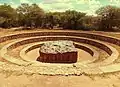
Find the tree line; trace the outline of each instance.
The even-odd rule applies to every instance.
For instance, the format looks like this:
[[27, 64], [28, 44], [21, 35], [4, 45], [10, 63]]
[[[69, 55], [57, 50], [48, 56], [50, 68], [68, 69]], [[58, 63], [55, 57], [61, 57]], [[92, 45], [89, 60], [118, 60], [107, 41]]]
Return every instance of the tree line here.
[[97, 16], [89, 16], [85, 14], [87, 13], [80, 12], [73, 10], [68, 10], [64, 12], [46, 12], [36, 4], [34, 4], [30, 5], [26, 3], [22, 3], [21, 5], [16, 8], [16, 9], [11, 7], [10, 5], [6, 4], [0, 5], [0, 27], [3, 28], [21, 27], [30, 28], [43, 28], [50, 29], [57, 28], [68, 29], [79, 30], [77, 29], [84, 30], [100, 30], [105, 31], [120, 30], [120, 9], [119, 7], [111, 6], [110, 5], [102, 7], [97, 10], [96, 11]]

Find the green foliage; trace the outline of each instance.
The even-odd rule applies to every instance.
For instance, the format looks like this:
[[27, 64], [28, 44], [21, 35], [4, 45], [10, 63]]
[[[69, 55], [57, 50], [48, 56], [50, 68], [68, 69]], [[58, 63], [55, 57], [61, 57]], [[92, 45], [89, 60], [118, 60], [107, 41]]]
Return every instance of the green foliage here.
[[17, 18], [17, 14], [14, 8], [13, 9], [10, 5], [4, 4], [5, 5], [0, 5], [0, 26], [6, 28], [7, 27], [11, 27], [16, 25], [12, 24], [17, 20], [16, 16]]
[[37, 27], [41, 26], [41, 19], [44, 14], [44, 12], [37, 4], [33, 4], [30, 6], [29, 4], [23, 3], [24, 4], [20, 4], [22, 5], [18, 7], [17, 10], [19, 21], [19, 22], [21, 26], [32, 27]]
[[16, 14], [15, 8], [14, 10], [10, 5], [4, 4], [5, 5], [0, 5], [0, 16], [6, 18], [11, 18], [15, 15], [13, 14]]
[[65, 12], [52, 12], [46, 13], [46, 15], [44, 17], [44, 21], [42, 26], [45, 28], [53, 28], [54, 26], [61, 27], [65, 29], [78, 29], [81, 25], [82, 27], [81, 18], [85, 16], [85, 13], [78, 12], [73, 10], [71, 11], [69, 10]]
[[99, 28], [100, 30], [109, 31], [113, 30], [113, 27], [119, 27], [120, 25], [120, 8], [113, 6], [107, 6], [99, 8], [96, 12], [101, 18], [100, 17], [100, 21], [98, 21], [99, 23]]
[[53, 14], [51, 13], [46, 13], [44, 16], [43, 20], [42, 23], [43, 21], [42, 26], [44, 28], [49, 28], [53, 29], [53, 26], [55, 26], [55, 18]]
[[87, 16], [86, 13], [79, 12], [74, 10], [68, 10], [64, 12], [49, 12], [45, 13], [43, 9], [41, 8], [36, 4], [32, 4], [30, 5], [26, 3], [23, 3], [15, 9], [11, 7], [12, 6], [6, 4], [0, 5], [0, 27], [6, 28], [17, 27], [21, 27], [38, 28], [50, 28], [52, 29], [56, 27], [56, 28], [71, 29], [78, 30], [76, 29], [87, 30], [97, 30], [110, 31], [114, 29], [119, 29], [120, 27], [120, 8], [113, 6], [107, 6], [99, 8], [96, 12], [97, 16]]
[[100, 17], [90, 16], [84, 16], [86, 17], [82, 17], [82, 20], [81, 18], [84, 28], [82, 29], [87, 30], [97, 30], [97, 25], [98, 27], [97, 22], [99, 18]]
[[73, 11], [67, 10], [69, 11], [64, 12], [62, 18], [63, 16], [62, 20], [63, 18], [62, 23], [62, 27], [66, 29], [66, 28], [69, 29], [79, 29], [80, 27], [81, 26], [82, 26], [81, 18], [85, 16], [87, 14], [79, 12], [72, 10]]

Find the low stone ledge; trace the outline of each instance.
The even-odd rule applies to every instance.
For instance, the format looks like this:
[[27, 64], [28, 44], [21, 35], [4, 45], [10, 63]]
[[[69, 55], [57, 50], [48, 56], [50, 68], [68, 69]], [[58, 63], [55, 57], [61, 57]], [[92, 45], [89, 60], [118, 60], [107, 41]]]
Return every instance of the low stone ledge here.
[[107, 46], [108, 45], [104, 43], [104, 44], [99, 41], [94, 40], [90, 39], [77, 37], [71, 36], [57, 36], [59, 37], [55, 36], [47, 36], [49, 37], [45, 36], [41, 36], [43, 37], [34, 37], [26, 39], [24, 39], [20, 41], [16, 41], [15, 44], [13, 41], [13, 44], [12, 44], [6, 49], [10, 50], [15, 49], [15, 48], [20, 46], [23, 45], [35, 42], [44, 41], [48, 41], [63, 40], [71, 40], [75, 42], [79, 42], [89, 44], [97, 47], [105, 51], [110, 55], [112, 54], [112, 50]]
[[[16, 47], [16, 43], [17, 43], [17, 48], [18, 46], [21, 45], [21, 44], [18, 44], [19, 43], [22, 41], [24, 44], [33, 43], [33, 42], [38, 42], [38, 41], [47, 41], [47, 40], [61, 40], [62, 39], [62, 40], [71, 40], [71, 38], [72, 38], [73, 41], [77, 42], [77, 41], [79, 42], [82, 41], [82, 43], [86, 42], [86, 40], [89, 40], [84, 38], [80, 38], [80, 37], [71, 37], [70, 36], [68, 37], [68, 36], [67, 37], [65, 36], [64, 37], [55, 37], [55, 36], [53, 37], [51, 36], [51, 37], [33, 37], [28, 39], [25, 39], [20, 41], [16, 41], [16, 42], [14, 42], [7, 45], [8, 45], [2, 48], [5, 48], [11, 50], [14, 49]], [[87, 41], [87, 42], [90, 42], [91, 41], [99, 44], [101, 44], [102, 47], [102, 43], [99, 43], [99, 41], [97, 42], [93, 40], [93, 41], [92, 40]], [[112, 49], [109, 48], [109, 47], [105, 47], [109, 49], [112, 51]], [[115, 53], [114, 52], [112, 53], [111, 56], [112, 54], [117, 54]], [[106, 46], [106, 45], [103, 45], [103, 46]], [[116, 57], [114, 59], [116, 59]], [[105, 49], [102, 49], [105, 50]], [[13, 48], [11, 49], [11, 48]], [[55, 38], [54, 37], [55, 37]], [[30, 40], [30, 41], [29, 40]], [[23, 45], [23, 44], [22, 44]], [[15, 46], [14, 46], [15, 45]], [[104, 48], [104, 47], [103, 47]], [[9, 58], [8, 58], [9, 59]], [[14, 62], [14, 61], [13, 62]]]
[[66, 32], [62, 32], [58, 31], [52, 32], [48, 30], [48, 32], [37, 32], [29, 33], [15, 34], [7, 35], [3, 37], [0, 37], [0, 42], [4, 42], [8, 40], [16, 39], [21, 38], [33, 37], [40, 36], [49, 36], [53, 35], [58, 36], [73, 36], [84, 37], [94, 39], [103, 41], [115, 44], [120, 46], [120, 39], [119, 39], [115, 37], [108, 36], [99, 34], [82, 32], [80, 32], [76, 31], [78, 32], [73, 31], [75, 32], [71, 31], [67, 31], [67, 34]]

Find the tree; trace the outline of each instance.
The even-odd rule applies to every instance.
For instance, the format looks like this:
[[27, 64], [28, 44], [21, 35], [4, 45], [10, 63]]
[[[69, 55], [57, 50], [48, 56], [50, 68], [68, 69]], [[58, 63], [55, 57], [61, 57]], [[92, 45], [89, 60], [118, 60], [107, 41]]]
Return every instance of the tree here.
[[17, 20], [17, 14], [16, 10], [9, 5], [5, 4], [4, 5], [0, 5], [0, 26], [6, 28], [8, 28], [16, 26], [16, 24], [14, 24]]
[[113, 6], [107, 6], [99, 8], [96, 12], [98, 15], [99, 17], [100, 15], [100, 20], [99, 18], [100, 22], [99, 20], [100, 24], [99, 22], [99, 28], [100, 30], [109, 31], [113, 29], [113, 27], [119, 27], [120, 25], [120, 8]]
[[52, 30], [55, 25], [54, 22], [54, 14], [50, 12], [48, 14], [47, 12], [44, 16], [44, 18], [43, 22], [42, 27], [47, 28], [51, 28]]
[[82, 24], [81, 18], [85, 16], [85, 13], [78, 12], [73, 10], [72, 11], [68, 10], [64, 12], [52, 12], [46, 13], [46, 14], [44, 18], [43, 26], [46, 28], [53, 28], [54, 26], [61, 27], [65, 29], [77, 29], [81, 28]]
[[97, 16], [86, 16], [81, 18], [84, 28], [82, 29], [87, 30], [97, 30], [97, 24], [99, 17]]
[[45, 28], [51, 28], [51, 29], [55, 27], [56, 25], [56, 27], [60, 27], [62, 23], [61, 16], [63, 12], [49, 12], [45, 14], [44, 17], [43, 21], [42, 22], [42, 26]]
[[87, 14], [79, 12], [78, 12], [74, 10], [70, 11], [69, 9], [68, 11], [64, 12], [61, 18], [62, 20], [62, 27], [66, 29], [77, 29], [81, 27], [82, 25], [82, 23], [81, 18], [85, 16]]
[[44, 13], [43, 9], [42, 9], [36, 4], [29, 5], [29, 4], [24, 3], [20, 5], [17, 9], [17, 11], [19, 15], [19, 19], [20, 23], [22, 26], [31, 27], [40, 27], [42, 23], [41, 18], [43, 17]]

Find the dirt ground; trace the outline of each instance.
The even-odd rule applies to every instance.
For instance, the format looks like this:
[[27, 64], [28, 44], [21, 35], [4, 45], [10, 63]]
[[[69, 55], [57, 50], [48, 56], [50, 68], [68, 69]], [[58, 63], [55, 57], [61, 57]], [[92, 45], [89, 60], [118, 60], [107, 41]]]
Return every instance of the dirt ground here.
[[[47, 76], [35, 74], [31, 75], [21, 74], [23, 75], [14, 74], [10, 74], [8, 71], [7, 73], [3, 71], [0, 70], [0, 87], [120, 87], [120, 72], [115, 73], [111, 74], [103, 75], [94, 75], [96, 76], [90, 75], [88, 76], [83, 74], [80, 76]], [[5, 31], [1, 31], [0, 29], [0, 35], [1, 37], [4, 33], [7, 34], [7, 32]]]
[[98, 76], [87, 76], [83, 75], [79, 76], [50, 76], [34, 75], [22, 75], [18, 76], [14, 75], [11, 75], [8, 77], [7, 78], [5, 72], [4, 74], [0, 74], [0, 87], [120, 87], [120, 79], [114, 75], [110, 75], [106, 77]]

